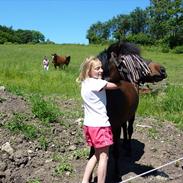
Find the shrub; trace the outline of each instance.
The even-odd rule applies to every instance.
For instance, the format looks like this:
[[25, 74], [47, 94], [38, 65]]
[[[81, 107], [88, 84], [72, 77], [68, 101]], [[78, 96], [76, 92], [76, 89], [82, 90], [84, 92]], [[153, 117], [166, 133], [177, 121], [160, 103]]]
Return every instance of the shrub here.
[[152, 45], [153, 44], [153, 40], [148, 35], [143, 33], [141, 33], [134, 35], [129, 35], [126, 39], [128, 40], [126, 41], [133, 42], [138, 44], [147, 45]]
[[182, 46], [178, 46], [173, 49], [173, 52], [177, 54], [182, 54], [183, 52], [183, 44]]
[[164, 53], [168, 53], [169, 51], [169, 49], [167, 45], [163, 45], [161, 51]]

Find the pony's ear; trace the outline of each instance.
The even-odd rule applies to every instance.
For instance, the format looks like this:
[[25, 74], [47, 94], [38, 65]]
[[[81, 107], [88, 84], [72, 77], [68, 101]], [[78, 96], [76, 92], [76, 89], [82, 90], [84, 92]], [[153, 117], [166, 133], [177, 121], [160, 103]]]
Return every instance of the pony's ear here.
[[113, 52], [111, 52], [111, 58], [116, 58], [117, 56], [117, 54]]

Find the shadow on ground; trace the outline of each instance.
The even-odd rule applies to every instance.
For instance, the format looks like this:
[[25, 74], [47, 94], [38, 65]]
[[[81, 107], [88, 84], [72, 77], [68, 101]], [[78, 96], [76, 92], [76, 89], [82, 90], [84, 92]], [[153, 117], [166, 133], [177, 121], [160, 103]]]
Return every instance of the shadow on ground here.
[[[134, 174], [138, 175], [151, 170], [155, 168], [154, 167], [146, 165], [135, 163], [142, 157], [144, 153], [144, 149], [145, 145], [139, 141], [135, 139], [133, 139], [132, 142], [132, 151], [131, 156], [129, 156], [122, 146], [122, 140], [120, 143], [120, 150], [119, 148], [120, 153], [119, 164], [118, 163], [120, 175], [121, 177], [121, 181], [123, 180], [124, 182], [123, 176], [131, 172], [136, 173]], [[111, 151], [110, 155], [108, 167], [108, 171], [106, 181], [106, 183], [113, 183], [114, 167], [114, 161], [112, 156], [112, 152]], [[153, 171], [143, 176], [146, 177], [152, 175], [157, 175], [157, 171]]]

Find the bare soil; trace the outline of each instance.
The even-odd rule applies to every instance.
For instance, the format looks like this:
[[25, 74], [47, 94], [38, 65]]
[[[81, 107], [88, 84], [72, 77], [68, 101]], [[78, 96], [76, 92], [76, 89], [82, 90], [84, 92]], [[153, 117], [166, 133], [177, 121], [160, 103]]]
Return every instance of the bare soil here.
[[[37, 127], [44, 128], [40, 124], [39, 120], [32, 114], [29, 102], [23, 97], [14, 95], [2, 89], [0, 92], [0, 183], [70, 183], [77, 183], [81, 182], [85, 166], [87, 161], [86, 156], [78, 152], [83, 152], [87, 148], [82, 134], [81, 119], [76, 115], [65, 116], [64, 113], [60, 118], [66, 125], [56, 122], [50, 124], [49, 128], [45, 128], [45, 134], [47, 134], [47, 145], [45, 149], [40, 146], [40, 142], [38, 139], [30, 140], [25, 137], [22, 133], [12, 133], [5, 127], [8, 122], [12, 120], [15, 113], [24, 113], [27, 117], [24, 123], [37, 125]], [[127, 156], [121, 144], [120, 149], [120, 158], [119, 162], [120, 172], [123, 181], [135, 176], [167, 164], [168, 163], [168, 165], [137, 178], [127, 181], [131, 183], [183, 183], [183, 160], [169, 163], [183, 157], [183, 132], [175, 127], [173, 123], [167, 121], [161, 122], [158, 119], [137, 117], [135, 121], [133, 138], [132, 143], [132, 152], [131, 156]], [[63, 111], [76, 111], [82, 108], [80, 104], [73, 100], [65, 100], [57, 99], [57, 103]], [[113, 172], [113, 160], [110, 155], [107, 178], [106, 183], [112, 183], [111, 179]]]

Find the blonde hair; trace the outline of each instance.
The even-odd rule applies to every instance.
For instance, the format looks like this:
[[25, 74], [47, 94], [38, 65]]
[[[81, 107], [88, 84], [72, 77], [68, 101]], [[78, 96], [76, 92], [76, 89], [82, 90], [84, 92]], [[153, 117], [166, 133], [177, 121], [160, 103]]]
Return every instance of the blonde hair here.
[[94, 64], [94, 63], [101, 62], [99, 59], [93, 56], [89, 56], [91, 57], [87, 57], [81, 65], [80, 68], [80, 72], [79, 77], [75, 80], [78, 82], [82, 81], [89, 77], [90, 77], [90, 72]]

